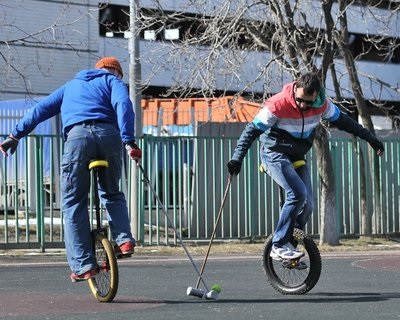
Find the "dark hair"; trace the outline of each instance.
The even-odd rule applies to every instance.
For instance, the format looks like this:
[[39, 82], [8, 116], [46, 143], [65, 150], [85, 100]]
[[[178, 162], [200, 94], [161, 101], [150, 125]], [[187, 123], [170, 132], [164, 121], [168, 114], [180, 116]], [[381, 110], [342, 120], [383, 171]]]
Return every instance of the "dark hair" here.
[[317, 74], [315, 73], [308, 73], [301, 75], [298, 79], [296, 83], [297, 88], [303, 88], [306, 95], [311, 95], [315, 93], [313, 92], [319, 93], [321, 88], [321, 83], [319, 78]]

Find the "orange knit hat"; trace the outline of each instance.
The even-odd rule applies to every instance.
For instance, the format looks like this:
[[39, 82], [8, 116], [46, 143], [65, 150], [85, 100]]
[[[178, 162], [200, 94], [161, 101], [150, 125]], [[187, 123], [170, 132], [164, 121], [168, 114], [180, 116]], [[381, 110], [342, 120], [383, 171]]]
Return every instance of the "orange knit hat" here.
[[121, 75], [121, 79], [123, 76], [122, 68], [118, 60], [114, 57], [105, 57], [98, 60], [98, 61], [95, 66], [95, 68], [99, 69], [104, 68], [113, 68], [117, 70]]

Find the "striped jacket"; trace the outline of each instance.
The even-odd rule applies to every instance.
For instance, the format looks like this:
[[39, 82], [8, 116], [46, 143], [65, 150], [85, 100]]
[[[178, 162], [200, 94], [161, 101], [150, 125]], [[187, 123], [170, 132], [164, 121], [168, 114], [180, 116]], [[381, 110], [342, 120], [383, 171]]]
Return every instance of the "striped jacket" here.
[[334, 104], [326, 98], [323, 90], [321, 90], [313, 107], [305, 111], [300, 110], [297, 106], [294, 97], [294, 89], [295, 81], [284, 86], [282, 91], [265, 101], [261, 109], [252, 122], [247, 125], [243, 131], [235, 149], [232, 159], [241, 163], [253, 141], [260, 136], [261, 143], [269, 150], [286, 154], [293, 161], [303, 159], [312, 146], [317, 126], [321, 120], [326, 120], [330, 122], [340, 129], [360, 137], [369, 142], [377, 139], [371, 133], [343, 112]]

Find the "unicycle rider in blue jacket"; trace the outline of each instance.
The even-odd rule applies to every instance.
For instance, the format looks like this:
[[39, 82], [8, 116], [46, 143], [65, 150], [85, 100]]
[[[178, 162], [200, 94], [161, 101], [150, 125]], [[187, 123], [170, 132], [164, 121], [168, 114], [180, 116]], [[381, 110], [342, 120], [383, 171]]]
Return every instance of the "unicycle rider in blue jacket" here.
[[117, 245], [116, 252], [118, 257], [129, 257], [134, 253], [135, 241], [131, 233], [127, 205], [124, 194], [118, 189], [121, 176], [122, 158], [124, 147], [132, 159], [139, 162], [141, 158], [141, 151], [135, 142], [135, 134], [134, 130], [135, 116], [126, 85], [122, 80], [123, 72], [119, 61], [114, 57], [104, 57], [96, 63], [95, 68], [81, 71], [72, 79], [39, 102], [22, 118], [8, 138], [0, 144], [0, 151], [6, 156], [15, 152], [19, 140], [27, 135], [40, 123], [58, 114], [61, 115], [63, 136], [65, 141], [61, 167], [62, 203], [66, 253], [71, 272], [70, 278], [74, 282], [90, 279], [97, 274], [97, 266], [92, 247], [88, 210], [88, 193], [90, 186], [89, 162], [94, 159], [106, 159], [110, 165], [99, 177], [99, 193], [108, 214], [109, 225], [113, 239]]
[[227, 164], [228, 170], [231, 175], [237, 175], [240, 171], [243, 159], [254, 140], [260, 136], [260, 160], [262, 166], [275, 182], [285, 190], [286, 196], [275, 231], [272, 243], [271, 257], [277, 260], [284, 259], [292, 259], [301, 257], [304, 253], [297, 250], [293, 245], [293, 231], [295, 227], [303, 229], [313, 211], [313, 194], [309, 170], [306, 164], [296, 168], [292, 164], [300, 162], [304, 163], [305, 156], [312, 146], [317, 126], [322, 119], [331, 123], [339, 129], [356, 136], [368, 142], [378, 155], [382, 155], [384, 151], [384, 145], [376, 137], [346, 114], [340, 111], [336, 105], [327, 99], [318, 77], [315, 73], [307, 73], [302, 75], [295, 81], [285, 85], [281, 91], [264, 102], [261, 109], [252, 122], [248, 123], [241, 134], [231, 159]]

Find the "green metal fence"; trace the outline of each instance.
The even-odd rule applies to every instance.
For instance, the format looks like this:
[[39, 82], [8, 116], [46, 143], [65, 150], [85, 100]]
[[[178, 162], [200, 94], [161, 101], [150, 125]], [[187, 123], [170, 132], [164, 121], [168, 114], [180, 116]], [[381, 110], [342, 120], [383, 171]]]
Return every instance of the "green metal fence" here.
[[[147, 136], [138, 141], [143, 151], [143, 167], [166, 210], [184, 239], [188, 241], [202, 241], [210, 238], [227, 182], [226, 165], [236, 144], [237, 138], [217, 137], [158, 137]], [[21, 141], [18, 151], [11, 157], [0, 159], [0, 248], [51, 248], [63, 246], [62, 208], [60, 204], [60, 162], [63, 144], [60, 136], [29, 136]], [[399, 213], [400, 198], [399, 191], [400, 176], [399, 172], [400, 142], [396, 136], [386, 136], [384, 140], [386, 151], [380, 162], [381, 215], [374, 214], [375, 202], [372, 167], [368, 160], [368, 146], [364, 141], [354, 143], [350, 138], [330, 138], [330, 145], [334, 166], [338, 230], [341, 235], [358, 235], [361, 231], [361, 178], [366, 177], [366, 209], [371, 221], [371, 233], [379, 234], [398, 233], [400, 228]], [[273, 231], [279, 216], [279, 205], [278, 188], [267, 175], [259, 173], [258, 143], [254, 143], [246, 157], [240, 174], [233, 180], [216, 237], [223, 240], [238, 239], [255, 239], [263, 237]], [[137, 213], [131, 219], [135, 221], [135, 236], [143, 245], [176, 244], [177, 239], [156, 199], [144, 182], [140, 170], [133, 170], [132, 162], [125, 158], [126, 164], [121, 185], [128, 199], [130, 212]], [[315, 154], [313, 149], [308, 156], [315, 193], [315, 211], [307, 226], [307, 233], [319, 235], [320, 216], [318, 200], [320, 187]], [[360, 166], [363, 160], [365, 167]]]

